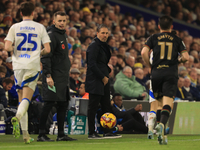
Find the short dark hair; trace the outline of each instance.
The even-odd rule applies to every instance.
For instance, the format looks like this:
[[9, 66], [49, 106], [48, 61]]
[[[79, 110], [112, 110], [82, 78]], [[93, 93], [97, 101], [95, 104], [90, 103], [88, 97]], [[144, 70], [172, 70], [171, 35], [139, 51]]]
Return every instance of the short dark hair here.
[[113, 36], [109, 36], [107, 40], [107, 44], [112, 38], [113, 40]]
[[121, 54], [120, 54], [115, 55], [117, 56], [117, 58], [125, 59], [124, 58]]
[[128, 46], [127, 42], [123, 42], [119, 45], [122, 46]]
[[118, 93], [114, 93], [113, 95], [113, 99], [112, 97], [113, 101], [116, 96], [120, 96], [122, 95]]
[[86, 26], [86, 28], [85, 26], [82, 30], [81, 28], [81, 32], [83, 32], [84, 34], [85, 30], [89, 30], [90, 28]]
[[95, 4], [94, 2], [94, 8], [96, 6], [100, 6], [100, 4], [96, 2]]
[[31, 15], [35, 8], [34, 4], [30, 2], [23, 2], [20, 7], [20, 10], [23, 16], [31, 16]]
[[2, 82], [2, 83], [6, 83], [6, 85], [10, 84], [10, 83], [14, 84], [14, 81], [11, 79], [9, 78], [11, 77], [7, 77], [3, 79]]
[[0, 66], [0, 74], [2, 72], [6, 74], [7, 72], [7, 70], [5, 66], [1, 65]]
[[102, 24], [98, 26], [97, 31], [98, 32], [99, 32], [101, 28], [107, 28], [109, 31], [109, 28], [104, 24]]
[[158, 24], [159, 24], [162, 30], [165, 30], [170, 29], [173, 22], [173, 19], [170, 17], [165, 15], [165, 16], [160, 17], [159, 20]]
[[54, 13], [54, 17], [55, 19], [58, 15], [62, 16], [66, 16], [66, 13], [61, 11], [58, 11]]
[[118, 57], [117, 56], [117, 55], [113, 53], [112, 52], [111, 57], [114, 56]]

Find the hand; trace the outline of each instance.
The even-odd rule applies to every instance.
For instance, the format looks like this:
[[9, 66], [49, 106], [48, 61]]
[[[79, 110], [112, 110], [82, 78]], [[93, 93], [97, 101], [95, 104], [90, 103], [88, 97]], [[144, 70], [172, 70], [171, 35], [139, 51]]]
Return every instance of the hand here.
[[41, 56], [48, 54], [48, 52], [46, 52], [45, 48], [43, 48], [40, 53]]
[[54, 86], [54, 82], [52, 78], [53, 77], [48, 77], [50, 78], [46, 78], [46, 81], [48, 85], [52, 88]]
[[45, 52], [43, 48], [40, 53], [41, 56], [44, 55]]
[[142, 109], [142, 104], [138, 104], [135, 108], [135, 111], [141, 111]]
[[104, 86], [108, 83], [108, 79], [105, 75], [104, 78], [102, 80], [104, 84]]
[[181, 56], [178, 56], [178, 62], [181, 63], [183, 62], [181, 62], [182, 58]]
[[123, 131], [123, 126], [121, 125], [117, 125], [118, 129], [118, 131]]
[[188, 60], [183, 60], [183, 57], [182, 56], [178, 56], [178, 62], [180, 63], [184, 63]]
[[111, 106], [113, 106], [114, 102], [115, 101], [111, 100]]
[[147, 92], [143, 92], [141, 95], [143, 98], [143, 100], [146, 99], [147, 94], [145, 93]]

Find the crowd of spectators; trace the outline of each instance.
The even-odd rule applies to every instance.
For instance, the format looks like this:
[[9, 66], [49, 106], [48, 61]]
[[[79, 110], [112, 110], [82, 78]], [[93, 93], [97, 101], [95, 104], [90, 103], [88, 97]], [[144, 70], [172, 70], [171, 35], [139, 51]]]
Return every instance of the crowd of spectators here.
[[[148, 81], [150, 78], [149, 68], [144, 63], [141, 56], [141, 50], [147, 38], [151, 35], [159, 32], [155, 20], [145, 21], [142, 15], [132, 16], [129, 13], [121, 14], [119, 5], [112, 6], [108, 4], [101, 5], [91, 0], [82, 0], [82, 3], [78, 0], [29, 0], [36, 5], [34, 16], [34, 20], [42, 24], [47, 28], [52, 24], [53, 16], [54, 12], [59, 11], [66, 12], [68, 21], [66, 29], [66, 33], [68, 36], [69, 57], [71, 62], [70, 81], [70, 85], [71, 91], [75, 96], [80, 97], [87, 94], [83, 92], [86, 73], [86, 51], [88, 46], [96, 35], [98, 25], [103, 24], [107, 25], [110, 28], [108, 41], [112, 55], [109, 64], [111, 71], [110, 75], [111, 94], [114, 94], [116, 89], [121, 94], [123, 98], [146, 100], [148, 100]], [[2, 86], [2, 80], [4, 76], [10, 78], [14, 83], [14, 77], [13, 75], [11, 54], [4, 50], [4, 39], [11, 25], [20, 21], [21, 21], [19, 10], [20, 3], [26, 0], [2, 0], [0, 3], [0, 80]], [[176, 30], [176, 34], [183, 40], [190, 55], [190, 59], [188, 62], [179, 65], [179, 75], [182, 76], [186, 85], [182, 86], [188, 93], [195, 87], [195, 90], [200, 91], [200, 51], [200, 38], [191, 36], [187, 31], [180, 31]], [[199, 25], [200, 13], [200, 5], [192, 0], [188, 1], [184, 0], [165, 0], [161, 1], [153, 0], [145, 0], [139, 5], [163, 14], [169, 15], [178, 19], [180, 17], [178, 13], [182, 13], [182, 17], [181, 20]], [[17, 99], [17, 96], [14, 85], [8, 92], [6, 107], [12, 101], [8, 98]], [[130, 92], [124, 89], [125, 82], [119, 77], [124, 77], [128, 83], [127, 86], [133, 87], [138, 90], [131, 90], [129, 96], [125, 93]], [[192, 96], [191, 100], [199, 100], [199, 97]], [[140, 89], [140, 94], [136, 92]], [[6, 92], [7, 89], [1, 90]], [[2, 100], [0, 96], [0, 104]], [[116, 80], [121, 80], [121, 83]], [[81, 89], [78, 88], [82, 85]]]
[[144, 8], [155, 12], [159, 14], [161, 14], [171, 16], [179, 20], [181, 20], [191, 24], [200, 25], [200, 1], [198, 0], [135, 0], [129, 1], [131, 0], [124, 0], [126, 1]]

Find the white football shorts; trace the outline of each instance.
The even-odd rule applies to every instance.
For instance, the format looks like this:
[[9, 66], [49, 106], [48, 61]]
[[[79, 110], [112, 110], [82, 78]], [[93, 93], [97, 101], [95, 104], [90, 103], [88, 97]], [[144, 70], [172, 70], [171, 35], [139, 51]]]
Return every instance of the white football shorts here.
[[152, 87], [152, 83], [150, 79], [150, 83], [149, 96], [149, 103], [150, 103], [154, 101], [156, 101], [153, 94]]
[[35, 70], [24, 69], [20, 69], [18, 70], [14, 70], [14, 74], [16, 89], [21, 89], [25, 86], [27, 86], [33, 90], [34, 92], [35, 90], [39, 76], [39, 72]]

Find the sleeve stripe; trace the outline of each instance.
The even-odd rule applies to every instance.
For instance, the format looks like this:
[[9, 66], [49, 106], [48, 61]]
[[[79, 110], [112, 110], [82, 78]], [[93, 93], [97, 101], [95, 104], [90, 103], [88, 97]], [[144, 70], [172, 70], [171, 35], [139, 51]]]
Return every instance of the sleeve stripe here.
[[181, 50], [181, 54], [187, 52], [187, 50], [183, 50], [182, 52]]
[[149, 48], [150, 51], [150, 47], [149, 46], [145, 44], [143, 47], [145, 47]]

